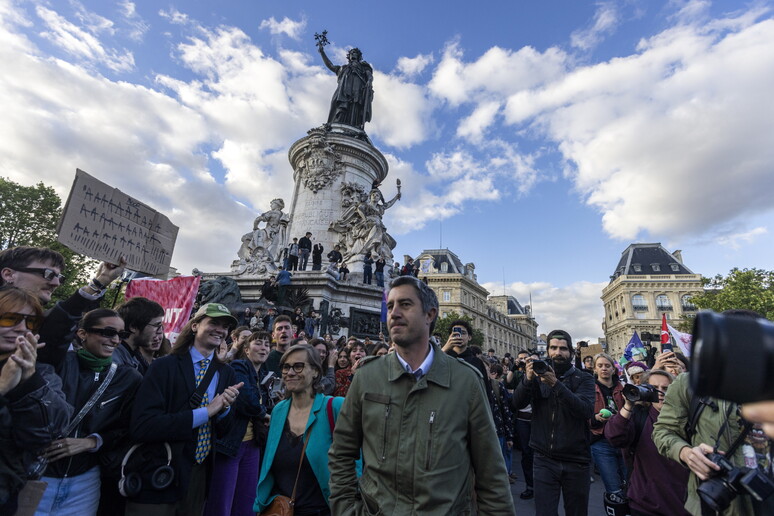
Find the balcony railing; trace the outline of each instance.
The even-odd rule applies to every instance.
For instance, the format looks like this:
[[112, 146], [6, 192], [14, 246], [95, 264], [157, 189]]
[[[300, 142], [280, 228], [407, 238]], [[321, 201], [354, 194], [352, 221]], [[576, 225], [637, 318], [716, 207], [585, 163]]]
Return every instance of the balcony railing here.
[[633, 307], [632, 307], [634, 311], [646, 311], [648, 310], [648, 306], [646, 305], [633, 305]]

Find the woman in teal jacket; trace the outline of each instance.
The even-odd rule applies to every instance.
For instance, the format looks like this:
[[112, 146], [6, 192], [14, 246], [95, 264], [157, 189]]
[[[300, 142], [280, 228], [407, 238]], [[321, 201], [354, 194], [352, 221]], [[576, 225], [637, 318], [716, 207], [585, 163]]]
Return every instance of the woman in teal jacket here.
[[[332, 430], [344, 398], [321, 395], [320, 381], [324, 377], [319, 355], [315, 349], [308, 345], [297, 345], [289, 348], [280, 359], [280, 367], [288, 398], [276, 405], [272, 413], [264, 457], [260, 473], [254, 510], [259, 513], [269, 506], [277, 495], [292, 496], [297, 475], [298, 481], [295, 493], [294, 514], [300, 516], [307, 514], [323, 515], [331, 513], [328, 505], [329, 491], [328, 451], [332, 441]], [[299, 474], [299, 463], [304, 443], [308, 438], [308, 442]]]

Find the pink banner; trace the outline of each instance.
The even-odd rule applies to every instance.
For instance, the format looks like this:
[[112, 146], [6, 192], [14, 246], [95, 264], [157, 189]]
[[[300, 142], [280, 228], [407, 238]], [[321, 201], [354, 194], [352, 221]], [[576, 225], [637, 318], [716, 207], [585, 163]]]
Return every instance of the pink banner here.
[[127, 286], [125, 295], [127, 299], [134, 297], [144, 297], [157, 302], [165, 309], [164, 328], [166, 337], [173, 343], [188, 320], [197, 294], [200, 282], [200, 276], [180, 276], [169, 280], [143, 279], [132, 280]]

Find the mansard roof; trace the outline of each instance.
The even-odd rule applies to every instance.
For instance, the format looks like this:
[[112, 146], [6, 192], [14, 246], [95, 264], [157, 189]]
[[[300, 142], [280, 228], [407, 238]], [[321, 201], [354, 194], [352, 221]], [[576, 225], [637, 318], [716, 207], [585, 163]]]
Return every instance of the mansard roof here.
[[689, 268], [682, 263], [680, 251], [670, 253], [659, 243], [636, 243], [630, 245], [623, 253], [611, 277], [611, 281], [622, 275], [639, 275], [662, 274], [679, 275], [694, 274]]
[[433, 265], [438, 273], [442, 270], [441, 263], [448, 263], [447, 273], [458, 274], [464, 274], [465, 272], [464, 265], [456, 254], [447, 249], [429, 249], [421, 252], [414, 260], [418, 259], [422, 256], [430, 255], [433, 259]]

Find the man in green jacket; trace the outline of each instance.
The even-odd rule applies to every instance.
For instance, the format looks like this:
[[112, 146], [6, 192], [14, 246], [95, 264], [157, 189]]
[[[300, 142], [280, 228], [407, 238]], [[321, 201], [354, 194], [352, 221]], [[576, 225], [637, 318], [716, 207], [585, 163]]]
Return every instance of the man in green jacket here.
[[[692, 395], [689, 389], [689, 373], [682, 373], [668, 388], [663, 407], [653, 429], [652, 438], [660, 454], [677, 462], [690, 470], [685, 507], [694, 516], [702, 516], [701, 502], [697, 490], [699, 484], [721, 468], [709, 460], [706, 455], [712, 452], [717, 440], [719, 452], [726, 452], [741, 433], [744, 423], [739, 414], [737, 404], [725, 400], [711, 399], [701, 412], [695, 425], [693, 437], [688, 442], [685, 429], [691, 416], [690, 409]], [[755, 514], [750, 496], [739, 494], [731, 503], [728, 509], [721, 513], [724, 516], [747, 516]], [[731, 463], [738, 467], [745, 466], [743, 446], [739, 446], [730, 459]]]
[[[511, 515], [515, 514], [507, 473], [479, 373], [466, 363], [448, 356], [429, 342], [438, 312], [437, 298], [429, 287], [412, 276], [402, 276], [393, 281], [388, 296], [388, 327], [396, 352], [361, 363], [351, 385], [336, 425], [329, 455], [331, 513], [338, 515]], [[355, 463], [363, 449], [363, 475], [357, 480]]]

